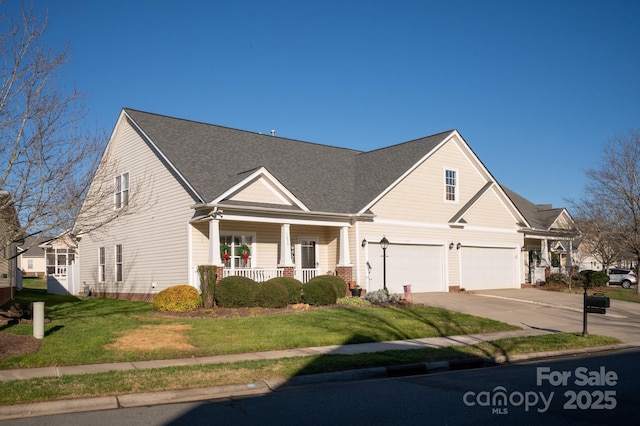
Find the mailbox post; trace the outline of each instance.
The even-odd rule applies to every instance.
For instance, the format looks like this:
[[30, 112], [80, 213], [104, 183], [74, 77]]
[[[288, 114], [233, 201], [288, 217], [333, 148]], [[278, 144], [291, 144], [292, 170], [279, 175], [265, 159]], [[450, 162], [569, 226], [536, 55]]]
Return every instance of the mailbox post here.
[[587, 313], [591, 313], [606, 314], [606, 308], [610, 308], [610, 298], [605, 296], [601, 294], [591, 296], [587, 295], [587, 283], [584, 287], [583, 302], [583, 329], [582, 336], [584, 337], [588, 335], [587, 328]]

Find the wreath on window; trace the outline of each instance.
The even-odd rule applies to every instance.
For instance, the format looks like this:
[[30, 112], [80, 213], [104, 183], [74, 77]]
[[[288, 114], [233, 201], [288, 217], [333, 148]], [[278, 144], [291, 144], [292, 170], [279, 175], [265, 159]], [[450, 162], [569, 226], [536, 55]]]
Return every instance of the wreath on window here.
[[250, 249], [247, 244], [242, 244], [238, 249], [239, 253], [241, 254], [245, 261], [246, 264], [250, 255]]
[[230, 255], [231, 249], [229, 245], [227, 244], [221, 244], [220, 247], [220, 255], [224, 263], [225, 261], [225, 264]]

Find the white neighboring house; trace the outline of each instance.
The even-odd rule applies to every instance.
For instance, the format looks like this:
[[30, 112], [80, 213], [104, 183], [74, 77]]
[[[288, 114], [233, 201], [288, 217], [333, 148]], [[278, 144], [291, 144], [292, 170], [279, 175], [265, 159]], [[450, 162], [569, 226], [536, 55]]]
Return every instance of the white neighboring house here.
[[39, 247], [44, 250], [45, 260], [45, 266], [47, 282], [47, 292], [53, 294], [65, 294], [80, 295], [82, 291], [79, 286], [79, 280], [77, 258], [77, 241], [69, 235], [68, 231], [59, 236], [43, 243]]
[[[160, 290], [183, 283], [199, 286], [196, 267], [205, 263], [219, 266], [219, 276], [244, 275], [260, 281], [275, 276], [292, 276], [304, 282], [318, 274], [336, 274], [371, 291], [384, 287], [399, 294], [410, 284], [413, 292], [443, 292], [461, 289], [518, 288], [530, 279], [528, 267], [529, 251], [546, 251], [552, 241], [567, 238], [557, 227], [572, 228], [572, 220], [563, 208], [550, 227], [543, 210], [498, 184], [456, 129], [367, 152], [318, 144], [223, 127], [124, 108], [119, 116], [100, 165], [115, 171], [107, 179], [95, 178], [88, 195], [109, 184], [114, 198], [104, 201], [103, 212], [136, 206], [100, 230], [85, 232], [76, 226], [80, 261], [80, 286], [100, 296], [149, 299]], [[384, 237], [389, 242], [385, 251], [380, 244]]]
[[39, 245], [42, 243], [51, 240], [51, 237], [27, 237], [23, 245], [19, 248], [20, 254], [18, 257], [18, 267], [22, 272], [23, 277], [44, 277], [46, 273], [45, 250]]

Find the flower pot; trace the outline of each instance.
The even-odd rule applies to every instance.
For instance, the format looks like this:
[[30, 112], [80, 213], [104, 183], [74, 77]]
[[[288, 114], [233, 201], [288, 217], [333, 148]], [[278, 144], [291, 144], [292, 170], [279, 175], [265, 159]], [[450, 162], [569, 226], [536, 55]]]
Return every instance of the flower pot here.
[[362, 289], [360, 288], [354, 288], [350, 290], [353, 297], [360, 297], [362, 292]]

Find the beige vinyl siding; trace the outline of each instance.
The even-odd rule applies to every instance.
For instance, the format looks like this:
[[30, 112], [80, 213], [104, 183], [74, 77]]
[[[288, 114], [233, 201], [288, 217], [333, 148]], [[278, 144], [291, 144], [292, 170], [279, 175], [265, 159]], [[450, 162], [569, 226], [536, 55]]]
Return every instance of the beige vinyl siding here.
[[278, 191], [273, 186], [262, 178], [260, 178], [241, 190], [236, 194], [235, 194], [229, 199], [236, 201], [242, 201], [262, 203], [287, 205], [291, 205], [291, 203], [287, 202], [284, 196], [279, 197], [274, 191]]
[[[421, 252], [420, 246], [441, 247], [444, 276], [444, 288], [461, 285], [462, 251], [455, 248], [458, 243], [465, 247], [507, 248], [518, 254], [524, 237], [519, 233], [515, 213], [498, 189], [492, 188], [481, 196], [465, 214], [463, 228], [451, 227], [449, 222], [491, 179], [474, 155], [461, 143], [455, 139], [444, 145], [409, 174], [370, 208], [376, 216], [373, 222], [359, 224], [359, 239], [365, 238], [372, 246], [369, 250], [360, 248], [357, 241], [354, 250], [360, 250], [357, 257], [352, 252], [352, 261], [358, 260], [356, 267], [361, 280], [366, 286], [366, 253], [372, 254], [383, 235], [393, 243], [387, 251], [388, 256], [394, 256], [394, 244], [415, 245], [417, 254]], [[445, 202], [445, 170], [456, 170], [458, 200], [454, 202]], [[395, 250], [406, 257], [406, 250]], [[420, 266], [416, 263], [416, 270], [418, 275]], [[454, 243], [454, 248], [450, 250], [449, 243]]]
[[[386, 217], [401, 220], [419, 221], [429, 223], [447, 223], [454, 214], [486, 184], [487, 178], [481, 174], [480, 169], [469, 161], [459, 146], [452, 141], [446, 144], [408, 175], [394, 188], [373, 206], [371, 210], [379, 217]], [[445, 202], [445, 182], [444, 178], [446, 169], [453, 169], [457, 171], [458, 202]]]
[[209, 243], [208, 232], [209, 223], [205, 221], [206, 222], [200, 222], [193, 224], [191, 231], [192, 245], [192, 267], [196, 269], [198, 265], [205, 265], [209, 264]]
[[481, 197], [463, 217], [467, 226], [480, 227], [505, 228], [516, 230], [518, 226], [515, 218], [498, 197], [494, 190], [490, 190]]
[[[114, 293], [151, 293], [171, 286], [188, 282], [188, 261], [187, 256], [188, 222], [193, 213], [190, 207], [194, 201], [128, 123], [123, 121], [109, 147], [108, 155], [117, 155], [116, 173], [130, 173], [130, 203], [135, 213], [119, 218], [113, 225], [112, 231], [108, 228], [83, 237], [80, 242], [81, 263], [80, 268], [80, 280], [99, 292]], [[106, 247], [106, 283], [97, 283], [98, 247]], [[119, 243], [123, 248], [123, 283], [115, 283], [115, 247]], [[113, 209], [113, 200], [106, 200], [105, 208]], [[157, 285], [152, 290], [152, 283]]]

